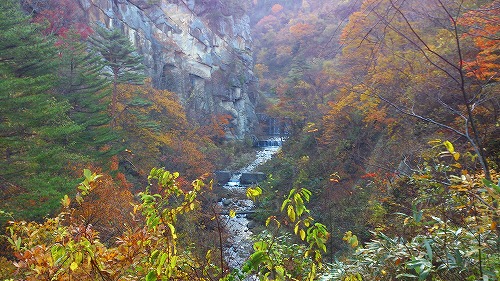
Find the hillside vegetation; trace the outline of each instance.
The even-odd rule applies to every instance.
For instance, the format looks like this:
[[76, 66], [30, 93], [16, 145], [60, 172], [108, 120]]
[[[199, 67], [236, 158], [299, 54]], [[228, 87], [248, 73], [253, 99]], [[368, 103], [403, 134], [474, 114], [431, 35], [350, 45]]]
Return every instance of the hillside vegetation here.
[[[250, 12], [254, 43], [255, 73], [259, 78], [260, 111], [280, 122], [286, 140], [280, 152], [261, 168], [269, 178], [258, 186], [250, 186], [245, 194], [258, 205], [254, 219], [262, 222], [254, 231], [253, 252], [241, 268], [228, 268], [223, 255], [226, 242], [225, 222], [236, 215], [232, 210], [226, 218], [218, 210], [216, 186], [212, 186], [211, 173], [234, 163], [241, 152], [248, 152], [249, 142], [232, 143], [225, 140], [230, 117], [221, 114], [200, 125], [189, 119], [175, 92], [156, 89], [145, 75], [141, 57], [122, 30], [87, 24], [73, 13], [73, 1], [45, 0], [36, 2], [45, 8], [28, 15], [17, 0], [0, 1], [0, 222], [4, 230], [0, 240], [0, 280], [243, 280], [254, 275], [260, 280], [500, 280], [500, 186], [499, 163], [500, 1], [417, 0], [256, 1], [231, 2], [236, 13]], [[223, 2], [205, 1], [216, 9]]]

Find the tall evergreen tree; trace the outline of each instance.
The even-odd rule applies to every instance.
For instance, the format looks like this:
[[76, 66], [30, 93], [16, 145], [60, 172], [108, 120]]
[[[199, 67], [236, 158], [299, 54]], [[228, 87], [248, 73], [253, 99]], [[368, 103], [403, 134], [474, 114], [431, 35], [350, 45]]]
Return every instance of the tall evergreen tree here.
[[117, 86], [119, 83], [134, 84], [142, 84], [145, 78], [144, 71], [144, 66], [142, 63], [143, 58], [138, 55], [134, 47], [126, 35], [122, 33], [119, 29], [108, 29], [98, 25], [95, 29], [95, 34], [91, 37], [91, 41], [95, 47], [97, 51], [101, 53], [106, 62], [107, 69], [111, 75], [111, 79], [113, 86], [111, 104], [111, 115], [114, 120], [116, 117], [116, 108], [118, 100], [118, 91]]
[[87, 34], [81, 32], [75, 29], [71, 29], [60, 36], [58, 44], [60, 50], [61, 64], [58, 70], [60, 82], [57, 89], [61, 97], [69, 102], [72, 107], [69, 113], [72, 120], [84, 129], [76, 135], [74, 140], [75, 148], [80, 150], [85, 149], [85, 153], [90, 155], [96, 160], [100, 161], [121, 151], [121, 147], [112, 149], [110, 144], [118, 139], [118, 132], [112, 130], [110, 126], [111, 118], [107, 111], [109, 104], [108, 98], [111, 92], [109, 81], [101, 75], [105, 63], [101, 57], [94, 51], [89, 48], [85, 40]]
[[72, 185], [62, 172], [69, 163], [80, 158], [78, 154], [68, 152], [66, 148], [70, 140], [70, 136], [81, 130], [80, 126], [74, 124], [67, 114], [70, 107], [69, 103], [56, 100], [51, 93], [57, 82], [55, 70], [58, 63], [57, 51], [54, 47], [54, 40], [43, 36], [40, 32], [40, 26], [30, 23], [29, 19], [21, 10], [17, 0], [5, 0], [0, 2], [0, 63], [0, 205], [1, 209], [15, 210], [24, 209], [25, 213], [20, 215], [39, 217], [56, 208], [61, 197]]

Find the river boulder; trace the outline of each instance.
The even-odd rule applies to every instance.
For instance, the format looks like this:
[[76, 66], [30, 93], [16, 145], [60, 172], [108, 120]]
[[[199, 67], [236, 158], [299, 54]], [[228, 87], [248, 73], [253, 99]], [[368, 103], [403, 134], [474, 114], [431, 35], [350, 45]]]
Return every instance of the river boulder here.
[[241, 174], [240, 183], [243, 185], [251, 184], [255, 184], [263, 181], [267, 178], [265, 173], [260, 172], [256, 172], [254, 173], [243, 173]]
[[228, 183], [231, 178], [231, 172], [229, 171], [216, 171], [214, 172], [215, 176], [215, 180], [216, 184], [220, 185], [224, 185], [224, 184]]

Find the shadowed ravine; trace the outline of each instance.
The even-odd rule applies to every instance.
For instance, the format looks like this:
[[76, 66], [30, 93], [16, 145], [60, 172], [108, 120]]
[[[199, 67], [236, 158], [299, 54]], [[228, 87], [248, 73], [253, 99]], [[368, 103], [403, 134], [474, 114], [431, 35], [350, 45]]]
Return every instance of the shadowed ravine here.
[[[259, 147], [255, 159], [246, 166], [233, 174], [230, 180], [222, 187], [227, 190], [231, 197], [227, 198], [222, 198], [219, 203], [222, 209], [222, 216], [227, 223], [226, 226], [229, 236], [224, 248], [224, 256], [227, 263], [230, 268], [237, 268], [241, 267], [250, 254], [252, 249], [251, 236], [254, 222], [247, 215], [253, 213], [254, 205], [252, 201], [246, 198], [245, 193], [248, 186], [240, 183], [240, 178], [243, 173], [247, 173], [254, 172], [257, 167], [269, 160], [277, 153], [280, 148], [281, 140], [279, 141], [273, 139], [268, 142], [274, 146]], [[228, 216], [230, 210], [234, 210], [237, 214], [233, 219]]]

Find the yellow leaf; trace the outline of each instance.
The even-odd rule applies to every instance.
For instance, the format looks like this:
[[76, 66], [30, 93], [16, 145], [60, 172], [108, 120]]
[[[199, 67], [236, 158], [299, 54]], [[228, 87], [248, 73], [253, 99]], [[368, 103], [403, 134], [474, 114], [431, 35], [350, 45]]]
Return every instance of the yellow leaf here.
[[446, 148], [448, 151], [449, 152], [452, 154], [455, 152], [454, 149], [454, 147], [452, 143], [448, 141], [444, 141], [446, 142], [443, 142], [443, 144]]
[[72, 262], [70, 266], [71, 271], [74, 271], [78, 268], [78, 264], [76, 262]]
[[347, 231], [346, 233], [345, 231], [344, 237], [342, 239], [343, 241], [347, 241], [352, 237], [352, 233], [351, 231]]
[[70, 207], [69, 206], [71, 201], [69, 197], [67, 196], [69, 195], [64, 195], [63, 199], [61, 199], [61, 202], [64, 208]]
[[258, 186], [254, 188], [249, 187], [246, 191], [246, 196], [251, 199], [254, 200], [259, 196], [262, 194], [262, 189]]
[[229, 213], [230, 218], [234, 218], [236, 216], [236, 212], [234, 210], [230, 210]]
[[407, 225], [409, 223], [410, 219], [411, 218], [407, 217], [404, 219], [403, 225]]
[[436, 145], [441, 143], [443, 141], [439, 139], [434, 139], [436, 140], [432, 140], [427, 143], [431, 145]]
[[304, 240], [306, 235], [305, 231], [302, 229], [300, 229], [300, 236], [301, 240]]
[[288, 216], [292, 222], [295, 222], [296, 216], [295, 210], [294, 210], [292, 205], [289, 205], [287, 211]]

